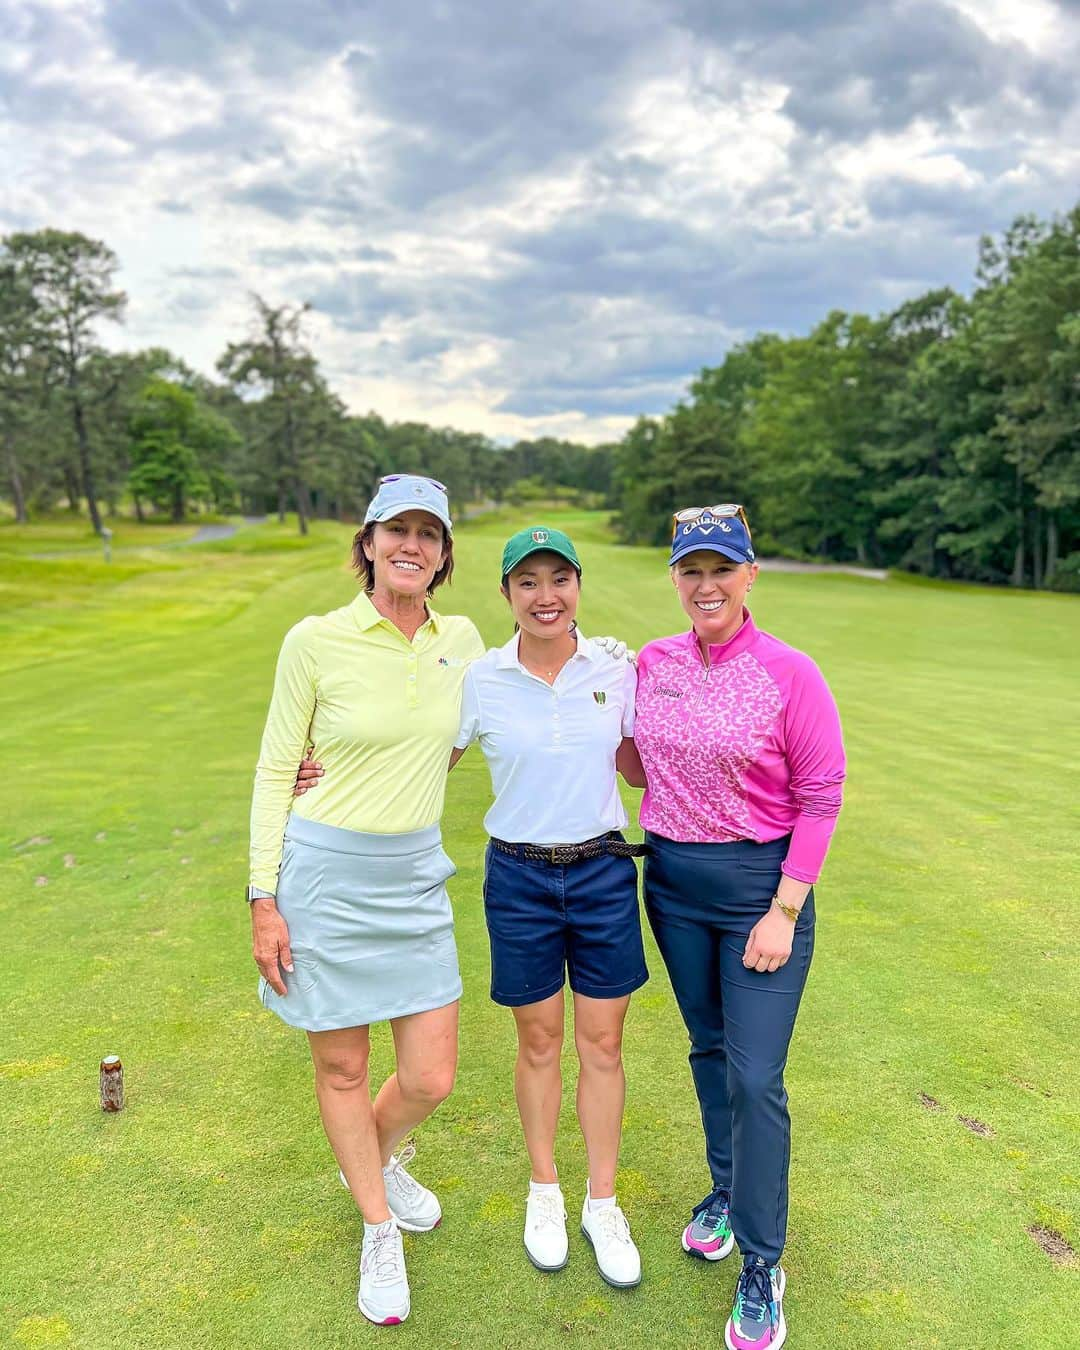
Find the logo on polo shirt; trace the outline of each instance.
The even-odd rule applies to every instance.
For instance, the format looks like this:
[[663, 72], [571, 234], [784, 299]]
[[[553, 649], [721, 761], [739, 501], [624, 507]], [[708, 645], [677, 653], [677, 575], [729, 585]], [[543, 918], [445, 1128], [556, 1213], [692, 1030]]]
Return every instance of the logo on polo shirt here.
[[543, 529], [536, 529], [531, 532], [531, 538], [533, 543], [542, 544], [548, 542], [550, 536], [548, 531]]
[[670, 698], [679, 699], [683, 697], [683, 691], [668, 687], [658, 685], [655, 691], [658, 696]]
[[443, 667], [459, 667], [465, 664], [464, 660], [460, 658], [453, 658], [439, 657], [437, 664]]
[[602, 690], [595, 690], [592, 694], [593, 699], [597, 704], [602, 706], [606, 704], [606, 692]]

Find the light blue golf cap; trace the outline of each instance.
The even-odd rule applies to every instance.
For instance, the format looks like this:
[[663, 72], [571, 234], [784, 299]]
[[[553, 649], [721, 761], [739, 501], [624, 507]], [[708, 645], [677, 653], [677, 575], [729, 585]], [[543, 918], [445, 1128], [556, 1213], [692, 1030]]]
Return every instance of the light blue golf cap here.
[[424, 510], [435, 516], [443, 525], [448, 535], [452, 535], [453, 529], [446, 489], [443, 484], [427, 476], [408, 474], [389, 474], [381, 479], [376, 493], [365, 511], [364, 523], [383, 522], [413, 510]]

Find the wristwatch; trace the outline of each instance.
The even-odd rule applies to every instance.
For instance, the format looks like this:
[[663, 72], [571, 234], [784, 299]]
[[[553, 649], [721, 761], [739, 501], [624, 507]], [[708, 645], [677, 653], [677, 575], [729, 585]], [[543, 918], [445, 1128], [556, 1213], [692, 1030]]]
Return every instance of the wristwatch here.
[[276, 899], [275, 893], [267, 891], [254, 885], [249, 884], [246, 888], [245, 896], [246, 900], [249, 904], [255, 900], [265, 898], [272, 899]]

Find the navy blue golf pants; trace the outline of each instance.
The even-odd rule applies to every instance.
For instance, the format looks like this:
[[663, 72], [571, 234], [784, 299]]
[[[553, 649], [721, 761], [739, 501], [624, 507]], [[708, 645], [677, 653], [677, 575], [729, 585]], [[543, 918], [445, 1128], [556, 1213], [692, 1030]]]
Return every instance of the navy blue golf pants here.
[[705, 1133], [707, 1159], [714, 1187], [730, 1191], [732, 1228], [742, 1255], [760, 1256], [773, 1265], [783, 1252], [787, 1224], [790, 1124], [783, 1075], [792, 1031], [813, 953], [814, 907], [812, 891], [796, 925], [791, 958], [774, 973], [758, 973], [743, 966], [742, 957], [751, 928], [768, 910], [779, 882], [789, 838], [762, 844], [746, 841], [718, 844], [677, 843], [650, 833], [644, 872], [645, 907], [691, 1041], [690, 1061]]

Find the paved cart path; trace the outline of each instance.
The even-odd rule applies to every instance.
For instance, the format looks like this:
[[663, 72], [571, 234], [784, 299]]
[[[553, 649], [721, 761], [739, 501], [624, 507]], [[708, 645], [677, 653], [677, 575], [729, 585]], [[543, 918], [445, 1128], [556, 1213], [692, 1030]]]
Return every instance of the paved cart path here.
[[800, 573], [840, 573], [885, 581], [888, 577], [888, 570], [849, 565], [829, 563], [813, 563], [781, 558], [758, 558], [759, 563], [769, 571]]

